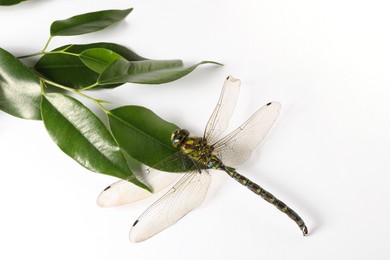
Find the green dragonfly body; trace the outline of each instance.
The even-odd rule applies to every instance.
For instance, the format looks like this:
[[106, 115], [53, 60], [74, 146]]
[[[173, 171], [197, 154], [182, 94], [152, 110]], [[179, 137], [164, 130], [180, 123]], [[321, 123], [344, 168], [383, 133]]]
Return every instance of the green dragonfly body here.
[[257, 184], [237, 172], [235, 168], [224, 165], [221, 159], [219, 159], [217, 155], [213, 154], [214, 149], [213, 146], [208, 144], [204, 138], [196, 137], [189, 137], [189, 131], [185, 129], [178, 129], [173, 132], [171, 139], [174, 147], [180, 147], [181, 152], [190, 157], [194, 161], [196, 165], [201, 165], [209, 169], [221, 170], [227, 173], [231, 177], [241, 184], [273, 205], [283, 212], [295, 222], [302, 231], [303, 235], [307, 235], [308, 230], [304, 222], [300, 216], [283, 202]]

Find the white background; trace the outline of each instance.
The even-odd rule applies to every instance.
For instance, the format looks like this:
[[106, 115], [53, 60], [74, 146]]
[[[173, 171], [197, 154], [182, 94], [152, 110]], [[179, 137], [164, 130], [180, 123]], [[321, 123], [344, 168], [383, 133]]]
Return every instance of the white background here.
[[89, 172], [60, 151], [47, 134], [41, 122], [22, 120], [0, 112], [0, 231], [0, 259], [281, 259], [389, 259], [390, 208], [388, 200], [390, 196], [390, 75], [389, 1], [318, 1], [308, 0], [286, 1], [205, 1], [111, 1], [81, 0], [45, 1], [32, 0], [13, 7], [0, 7], [0, 46], [17, 55], [32, 53], [41, 49], [47, 40], [51, 21], [94, 10], [135, 8], [125, 21], [108, 30], [79, 37], [58, 37], [50, 44], [53, 48], [63, 44], [108, 41], [120, 43], [149, 58], [160, 59], [180, 58], [189, 63], [207, 59], [225, 63], [224, 67], [204, 66], [182, 79], [169, 84], [153, 86], [129, 84], [113, 90], [91, 92], [90, 95], [112, 101], [110, 108], [132, 104], [146, 106], [165, 119], [200, 135], [217, 100], [225, 77], [230, 74], [242, 80], [241, 94], [231, 123], [232, 129], [248, 118], [255, 110], [269, 101], [276, 100], [282, 102], [282, 113], [263, 144], [238, 171], [256, 181], [295, 209], [307, 223], [311, 235], [303, 237], [296, 225], [283, 214], [223, 174], [216, 173], [205, 202], [175, 225], [143, 243], [133, 244], [128, 241], [128, 232], [133, 221], [154, 199], [118, 208], [100, 209], [95, 202], [101, 190], [116, 179]]

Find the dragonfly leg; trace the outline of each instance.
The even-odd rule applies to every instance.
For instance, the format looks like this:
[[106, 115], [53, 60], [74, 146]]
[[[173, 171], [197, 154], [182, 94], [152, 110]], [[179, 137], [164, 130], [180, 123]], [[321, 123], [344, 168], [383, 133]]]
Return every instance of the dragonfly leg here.
[[308, 230], [303, 220], [296, 212], [286, 205], [286, 204], [264, 189], [244, 176], [238, 173], [234, 168], [223, 166], [221, 169], [225, 171], [230, 176], [253, 192], [261, 197], [265, 200], [273, 205], [282, 212], [286, 214], [290, 218], [298, 225], [302, 232], [305, 237], [308, 233]]

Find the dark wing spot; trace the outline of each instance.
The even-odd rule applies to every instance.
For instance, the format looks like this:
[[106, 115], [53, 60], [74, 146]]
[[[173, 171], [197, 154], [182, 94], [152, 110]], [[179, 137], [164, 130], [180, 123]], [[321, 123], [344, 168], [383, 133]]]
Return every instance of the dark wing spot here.
[[133, 227], [140, 221], [138, 220], [136, 220], [133, 225]]
[[230, 76], [229, 76], [225, 79], [228, 80], [229, 80]]
[[266, 105], [268, 106], [272, 104], [272, 102], [270, 102]]
[[102, 191], [105, 191], [111, 188], [111, 186], [109, 186], [107, 187]]

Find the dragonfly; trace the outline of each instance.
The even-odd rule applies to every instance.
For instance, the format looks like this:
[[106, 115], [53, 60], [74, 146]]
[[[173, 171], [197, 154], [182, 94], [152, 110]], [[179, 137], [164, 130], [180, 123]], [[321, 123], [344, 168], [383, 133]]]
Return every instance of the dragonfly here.
[[[179, 161], [190, 169], [182, 174], [165, 172], [154, 169], [160, 167], [152, 167], [134, 176], [151, 187], [155, 193], [166, 187], [171, 187], [167, 192], [150, 206], [134, 223], [128, 236], [132, 242], [141, 242], [151, 237], [172, 225], [192, 210], [200, 206], [205, 199], [211, 180], [210, 170], [222, 171], [263, 199], [273, 205], [279, 210], [284, 213], [298, 225], [304, 236], [308, 234], [308, 229], [301, 217], [287, 205], [262, 187], [237, 172], [234, 167], [248, 160], [254, 150], [262, 141], [278, 117], [281, 106], [279, 102], [270, 102], [255, 112], [246, 122], [226, 136], [220, 138], [222, 134], [227, 128], [236, 104], [241, 84], [239, 79], [230, 76], [225, 79], [222, 91], [217, 104], [205, 128], [203, 137], [190, 136], [189, 130], [183, 129], [178, 129], [173, 132], [171, 137], [172, 145], [180, 150], [177, 153], [163, 160], [161, 165]], [[103, 207], [111, 207], [125, 204], [149, 197], [153, 194], [124, 179], [116, 182], [103, 190], [98, 199], [98, 204]]]

